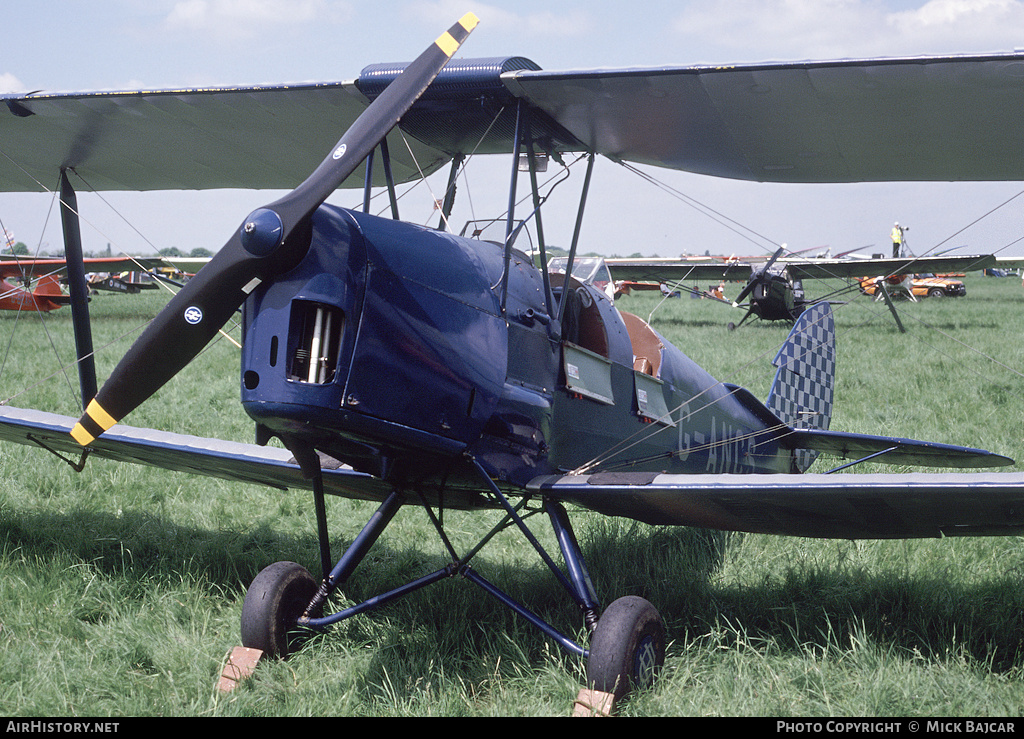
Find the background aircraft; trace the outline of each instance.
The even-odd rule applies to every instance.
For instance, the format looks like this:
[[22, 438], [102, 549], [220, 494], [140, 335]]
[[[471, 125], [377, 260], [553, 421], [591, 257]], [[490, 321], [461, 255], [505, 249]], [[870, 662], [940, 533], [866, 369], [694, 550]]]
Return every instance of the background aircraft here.
[[3, 288], [0, 292], [0, 310], [15, 311], [30, 311], [49, 312], [69, 303], [67, 296], [63, 292], [60, 281], [52, 275], [46, 275], [36, 280], [31, 290], [12, 284], [5, 276]]
[[[296, 625], [319, 630], [445, 578], [461, 575], [523, 616], [572, 654], [587, 655], [589, 685], [611, 701], [654, 675], [664, 655], [665, 630], [652, 604], [627, 595], [602, 610], [568, 521], [567, 503], [654, 523], [805, 536], [860, 538], [1020, 533], [1024, 483], [1020, 474], [902, 475], [799, 474], [819, 455], [967, 467], [1007, 465], [1006, 457], [971, 448], [830, 431], [834, 357], [830, 307], [823, 303], [803, 312], [779, 355], [775, 386], [764, 404], [742, 388], [716, 382], [644, 322], [619, 311], [598, 286], [539, 271], [514, 245], [516, 215], [510, 211], [503, 243], [484, 242], [322, 203], [340, 185], [388, 184], [454, 162], [453, 175], [469, 152], [525, 154], [534, 208], [545, 199], [535, 180], [537, 158], [582, 152], [587, 172], [578, 210], [580, 216], [595, 154], [722, 176], [812, 182], [910, 178], [1020, 179], [1020, 166], [1003, 153], [1019, 139], [1018, 76], [1004, 74], [1021, 56], [552, 72], [520, 58], [457, 61], [429, 83], [476, 21], [467, 16], [410, 65], [373, 65], [351, 83], [215, 90], [8, 96], [0, 133], [26, 169], [0, 164], [0, 187], [22, 190], [25, 172], [81, 174], [97, 188], [278, 186], [299, 183], [292, 192], [245, 217], [227, 243], [149, 326], [98, 392], [83, 392], [88, 411], [79, 420], [6, 406], [0, 410], [0, 436], [65, 454], [95, 455], [314, 492], [322, 571], [319, 579], [291, 561], [271, 564], [253, 580], [243, 608], [243, 642], [271, 654], [288, 654]], [[241, 391], [260, 445], [240, 445], [118, 425], [196, 355], [225, 320], [245, 304]], [[524, 519], [543, 511], [555, 531], [566, 569], [537, 547], [580, 611], [591, 642], [586, 649], [498, 590], [470, 562], [485, 542], [459, 555], [444, 532], [445, 509], [497, 510], [497, 528], [518, 528], [536, 545]], [[452, 559], [448, 565], [387, 593], [328, 615], [322, 611], [399, 509], [408, 502], [425, 507]], [[380, 508], [340, 561], [331, 557], [324, 507], [326, 493], [380, 501]], [[925, 129], [894, 123], [890, 100], [914, 91]], [[516, 194], [519, 173], [512, 167], [509, 192]], [[288, 451], [262, 446], [276, 437]]]
[[[0, 258], [0, 278], [6, 284], [0, 296], [0, 310], [34, 310], [48, 312], [70, 303], [70, 299], [62, 290], [62, 282], [67, 282], [68, 264], [67, 259], [53, 258], [28, 258], [3, 254]], [[83, 269], [88, 269], [87, 280], [90, 288], [125, 293], [133, 292], [130, 282], [117, 277], [120, 273], [159, 270], [168, 268], [197, 270], [209, 259], [149, 257], [101, 257], [84, 259], [79, 262]], [[16, 283], [30, 287], [35, 284], [31, 290]]]
[[751, 261], [731, 260], [718, 264], [700, 260], [663, 258], [649, 259], [628, 259], [612, 258], [605, 260], [613, 280], [650, 281], [674, 285], [725, 280], [741, 280], [745, 283], [732, 302], [732, 306], [745, 308], [746, 312], [738, 324], [730, 321], [729, 329], [736, 328], [752, 316], [765, 320], [794, 321], [806, 307], [822, 300], [837, 299], [836, 293], [817, 298], [807, 298], [803, 285], [804, 280], [827, 279], [842, 279], [853, 280], [848, 290], [859, 293], [858, 278], [875, 276], [899, 280], [913, 273], [925, 272], [938, 273], [982, 270], [996, 265], [996, 258], [990, 255], [886, 258], [872, 259], [794, 259], [784, 257], [784, 249], [780, 248], [764, 264]]

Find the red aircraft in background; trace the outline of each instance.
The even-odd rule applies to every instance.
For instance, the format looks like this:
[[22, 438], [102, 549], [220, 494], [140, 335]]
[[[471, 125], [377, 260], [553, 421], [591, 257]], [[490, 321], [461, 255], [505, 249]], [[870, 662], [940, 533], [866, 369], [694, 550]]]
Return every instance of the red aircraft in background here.
[[6, 274], [8, 270], [4, 269], [3, 290], [0, 294], [0, 310], [27, 310], [47, 312], [58, 308], [68, 303], [69, 299], [63, 292], [58, 278], [52, 275], [46, 275], [38, 279], [33, 290], [28, 290], [9, 281], [10, 277]]
[[[67, 261], [62, 258], [21, 258], [16, 256], [7, 255], [0, 257], [0, 280], [3, 284], [0, 293], [0, 310], [29, 310], [49, 312], [69, 303], [71, 299], [63, 292], [62, 280], [66, 275]], [[169, 267], [194, 271], [207, 259], [187, 259], [179, 260], [160, 257], [100, 257], [84, 259], [85, 268], [91, 273], [114, 275], [127, 271], [146, 272]]]

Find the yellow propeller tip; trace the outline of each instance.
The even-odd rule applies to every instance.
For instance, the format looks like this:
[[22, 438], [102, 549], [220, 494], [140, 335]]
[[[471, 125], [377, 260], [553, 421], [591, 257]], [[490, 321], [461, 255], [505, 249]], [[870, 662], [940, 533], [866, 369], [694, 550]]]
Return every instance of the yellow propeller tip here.
[[86, 410], [86, 415], [99, 425], [102, 430], [105, 431], [118, 422], [112, 415], [110, 415], [94, 398], [89, 404]]
[[95, 440], [95, 437], [84, 428], [81, 423], [77, 423], [70, 433], [72, 437], [79, 445], [84, 447], [87, 446]]
[[[457, 24], [452, 26], [451, 28], [436, 39], [435, 43], [443, 52], [448, 57], [453, 56], [461, 44], [465, 39], [466, 35], [472, 31], [479, 21], [475, 13], [469, 12], [460, 19]], [[461, 33], [458, 27], [461, 27]]]
[[110, 415], [94, 398], [89, 404], [85, 413], [74, 427], [70, 433], [74, 440], [83, 447], [89, 445], [101, 434], [117, 423], [117, 419]]

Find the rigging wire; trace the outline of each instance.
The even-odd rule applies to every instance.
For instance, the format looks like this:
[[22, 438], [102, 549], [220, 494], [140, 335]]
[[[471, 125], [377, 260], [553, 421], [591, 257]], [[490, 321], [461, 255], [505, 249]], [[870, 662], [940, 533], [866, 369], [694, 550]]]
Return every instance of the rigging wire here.
[[[62, 373], [66, 376], [69, 369], [77, 366], [80, 360], [75, 360], [63, 365], [50, 374], [42, 377], [36, 382], [0, 400], [0, 405], [7, 405], [16, 398], [23, 394], [43, 385], [54, 377]], [[143, 323], [128, 329], [108, 342], [96, 348], [89, 356], [95, 356], [99, 350], [106, 349], [115, 345], [142, 331], [150, 321], [146, 319]]]
[[[658, 428], [644, 427], [625, 439], [621, 440], [605, 451], [573, 470], [571, 474], [582, 474], [592, 470], [617, 455], [621, 454], [661, 433], [672, 433], [672, 426]], [[713, 398], [700, 401], [704, 404], [691, 410], [690, 404], [706, 395], [722, 388], [726, 388], [726, 397], [739, 393], [739, 388], [729, 388], [726, 380], [718, 380], [687, 400], [668, 410], [667, 414], [670, 419], [685, 407], [687, 411], [685, 415], [680, 415], [678, 423], [683, 423], [702, 411], [710, 409], [721, 400]], [[736, 437], [709, 442], [703, 445], [686, 449], [687, 453], [714, 448], [732, 443], [737, 438], [746, 439], [788, 428], [783, 425], [759, 430], [748, 436]], [[771, 349], [751, 359], [734, 371], [751, 367], [754, 363], [762, 360], [767, 355], [778, 351]], [[637, 460], [619, 460], [614, 467], [619, 467], [636, 464]], [[797, 361], [797, 357], [791, 357], [792, 361]], [[663, 458], [670, 455], [662, 454]], [[677, 454], [684, 450], [677, 450]]]
[[[69, 374], [70, 369], [77, 366], [84, 357], [67, 363], [62, 359], [54, 338], [49, 330], [49, 322], [42, 311], [32, 310], [38, 317], [58, 364], [58, 369], [27, 388], [15, 393], [0, 403], [5, 404], [27, 391], [41, 385], [56, 376], [63, 376], [76, 403], [81, 406], [80, 393]], [[33, 176], [4, 150], [0, 147], [0, 154], [38, 186], [41, 192], [48, 193], [52, 199], [33, 256], [29, 259], [39, 259], [43, 241], [43, 236], [48, 226], [55, 207], [69, 207], [66, 203], [59, 202], [59, 184], [51, 189]], [[140, 236], [154, 251], [158, 251], [153, 243], [127, 218], [120, 212], [76, 170], [70, 169], [91, 194], [95, 195], [114, 213]], [[0, 372], [6, 366], [17, 331], [11, 329], [0, 366]], [[100, 348], [106, 348], [142, 330], [148, 322], [123, 334]], [[76, 217], [113, 243], [95, 223], [83, 217], [80, 211], [72, 211]], [[23, 280], [27, 287], [32, 281], [47, 277], [23, 270]], [[148, 268], [139, 262], [137, 257], [122, 251], [120, 256], [135, 263], [141, 271], [148, 272]], [[238, 327], [237, 319], [230, 329], [221, 329], [219, 333], [238, 348], [242, 346], [226, 332]], [[173, 294], [175, 290], [159, 279], [156, 283]], [[15, 321], [15, 328], [23, 309], [19, 306]], [[95, 349], [89, 356], [95, 356]]]
[[[701, 202], [634, 165], [620, 160], [618, 164], [628, 171], [669, 194], [690, 207], [706, 216], [755, 245], [770, 252], [778, 248], [780, 244]], [[770, 246], [758, 243], [758, 239]]]
[[[396, 193], [396, 200], [400, 201], [417, 189], [421, 186], [427, 187], [429, 195], [435, 206], [432, 212], [437, 211], [436, 204], [440, 201], [433, 192], [428, 177], [413, 151], [412, 146], [401, 129], [394, 129], [401, 138], [416, 168], [418, 175], [418, 179], [411, 181], [408, 187], [401, 193]], [[466, 165], [475, 155], [505, 108], [501, 108], [494, 117], [474, 146], [469, 155], [465, 157], [459, 168], [459, 174], [465, 177]], [[371, 202], [387, 194], [387, 188], [381, 188], [370, 196]], [[386, 205], [375, 213], [379, 216], [390, 206]], [[445, 217], [446, 229], [450, 227]], [[425, 219], [421, 225], [427, 225]]]
[[[49, 326], [41, 311], [35, 310], [36, 314], [49, 344], [61, 368], [51, 376], [62, 374], [74, 401], [80, 406], [81, 402], [80, 393], [75, 387], [74, 383], [68, 373], [61, 357], [55, 341], [49, 330]], [[23, 311], [20, 304], [14, 319], [15, 325], [9, 333], [7, 345], [5, 349], [3, 361], [0, 365], [0, 373], [5, 367], [9, 357], [18, 324]], [[56, 188], [51, 193], [51, 199], [44, 225], [48, 224], [53, 212], [55, 205], [59, 203], [59, 199]], [[27, 290], [31, 281], [32, 273], [26, 274], [22, 269], [22, 277]], [[38, 255], [42, 244], [42, 233], [37, 244], [35, 254]]]
[[[158, 258], [165, 258], [160, 256], [158, 247], [149, 239], [103, 195], [101, 191], [97, 190], [79, 173], [73, 169], [67, 170], [74, 174], [86, 188], [89, 193], [94, 195], [130, 228], [142, 238], [144, 242], [152, 248]], [[139, 261], [140, 255], [130, 255], [122, 248], [119, 252], [119, 258], [124, 258], [134, 263], [143, 272], [149, 272], [148, 268]], [[79, 210], [72, 211], [77, 218], [94, 228], [97, 232], [111, 243], [116, 243], [92, 222], [84, 218]], [[225, 328], [217, 332], [240, 350], [242, 345], [232, 337]], [[162, 280], [157, 280], [156, 284], [172, 295], [177, 294], [172, 286]], [[232, 328], [238, 327], [238, 321], [233, 321]], [[165, 257], [170, 260], [174, 257]], [[62, 207], [68, 207], [64, 203]]]
[[[503, 105], [497, 112], [470, 152], [459, 165], [459, 174], [464, 175], [469, 161], [473, 159], [486, 138], [505, 110]], [[420, 177], [418, 184], [423, 183], [428, 189], [430, 196], [435, 204], [441, 202], [433, 191], [421, 166], [405, 134], [401, 129], [396, 128], [403, 141]], [[446, 229], [451, 230], [446, 215], [442, 212], [442, 216], [444, 220]], [[458, 174], [453, 180], [457, 179]]]
[[[611, 464], [603, 463], [660, 433], [671, 432], [671, 426], [647, 430], [643, 429], [613, 445], [609, 449], [576, 468], [570, 474], [583, 474], [602, 465], [602, 469], [616, 469], [679, 454], [682, 450], [672, 453], [661, 453], [653, 457], [619, 460]], [[692, 207], [737, 233], [740, 227], [770, 242], [770, 240], [743, 226], [733, 219], [729, 218], [633, 166], [622, 163], [625, 168], [638, 174], [643, 179], [678, 198], [682, 202]], [[980, 216], [929, 249], [925, 255], [933, 252], [941, 246], [978, 223], [989, 217], [1024, 194], [1022, 190]], [[1017, 371], [989, 355], [965, 343], [919, 318], [913, 317], [923, 326], [939, 331], [943, 336], [952, 340], [987, 360], [1004, 368], [1016, 375], [1024, 377], [1024, 373]], [[733, 443], [736, 438], [742, 440], [748, 437], [732, 437], [686, 449], [686, 453], [714, 448], [715, 446]], [[850, 284], [845, 288], [839, 289], [821, 299], [836, 297], [848, 291], [860, 291], [859, 284]], [[949, 353], [915, 335], [916, 339], [938, 353], [955, 360]], [[738, 372], [748, 368], [774, 350], [770, 350], [738, 367], [733, 372]], [[717, 401], [713, 401], [679, 418], [680, 423], [691, 417], [698, 411], [707, 409]], [[691, 399], [668, 411], [669, 418], [693, 401]], [[713, 388], [726, 385], [726, 380], [718, 383], [695, 396], [696, 399]], [[996, 251], [1000, 252], [1024, 239], [1023, 235]], [[861, 324], [847, 328], [844, 332], [865, 324], [882, 312], [878, 311]], [[651, 312], [649, 319], [667, 299], [665, 295]], [[736, 229], [722, 222], [735, 223]], [[972, 369], [975, 374], [986, 379], [982, 374]], [[770, 429], [758, 433], [772, 433]], [[676, 284], [682, 284], [684, 277]]]

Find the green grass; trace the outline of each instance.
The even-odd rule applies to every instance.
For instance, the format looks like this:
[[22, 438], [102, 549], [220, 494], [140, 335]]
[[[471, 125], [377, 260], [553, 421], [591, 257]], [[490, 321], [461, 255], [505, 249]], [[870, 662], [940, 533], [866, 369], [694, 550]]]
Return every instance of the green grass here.
[[[315, 526], [309, 496], [91, 460], [82, 474], [38, 449], [5, 444], [0, 458], [0, 714], [82, 716], [471, 716], [568, 715], [585, 667], [466, 582], [450, 580], [371, 614], [344, 622], [285, 662], [263, 663], [254, 678], [226, 696], [214, 689], [226, 655], [237, 642], [244, 589], [260, 568], [279, 559], [294, 559], [317, 571]], [[578, 511], [573, 519], [604, 602], [634, 592], [655, 602], [667, 622], [670, 641], [663, 679], [621, 706], [626, 715], [867, 716], [1018, 716], [1024, 707], [1024, 547], [1020, 538], [868, 542], [822, 541], [656, 528]], [[884, 306], [860, 300], [836, 308], [840, 370], [833, 428], [984, 447], [1024, 461], [1024, 356], [1017, 326], [1024, 302], [1020, 281], [969, 276], [967, 298], [899, 305], [908, 333], [900, 334]], [[731, 333], [724, 326], [735, 314], [708, 301], [633, 295], [619, 306], [652, 320], [659, 330], [718, 377], [766, 396], [773, 373], [770, 362], [788, 327], [752, 322]], [[237, 349], [223, 339], [128, 419], [131, 424], [249, 441], [253, 430], [238, 404]], [[36, 316], [0, 315], [3, 340], [0, 397], [11, 404], [77, 415], [77, 378], [53, 373], [53, 346], [65, 362], [74, 355], [68, 310], [49, 315], [44, 333]], [[356, 600], [440, 566], [445, 559], [422, 511], [403, 511], [359, 569], [346, 596]], [[567, 629], [580, 628], [574, 610], [520, 537], [503, 534], [481, 556], [475, 566], [542, 616]], [[156, 312], [165, 297], [97, 295], [91, 305], [101, 379], [126, 349], [121, 338]], [[356, 534], [374, 507], [353, 501], [329, 500], [335, 553]], [[446, 522], [459, 547], [489, 529], [492, 516], [448, 513]], [[552, 540], [543, 522], [535, 528], [546, 544]]]

